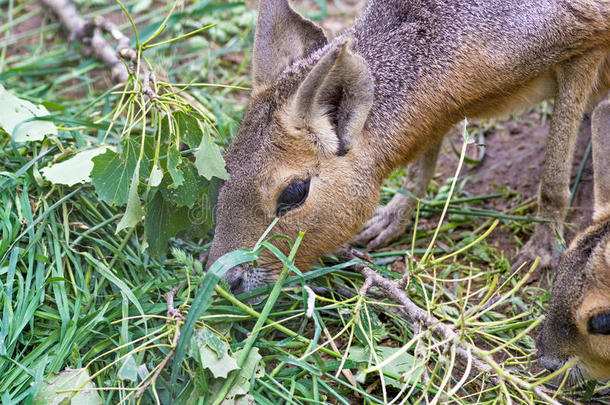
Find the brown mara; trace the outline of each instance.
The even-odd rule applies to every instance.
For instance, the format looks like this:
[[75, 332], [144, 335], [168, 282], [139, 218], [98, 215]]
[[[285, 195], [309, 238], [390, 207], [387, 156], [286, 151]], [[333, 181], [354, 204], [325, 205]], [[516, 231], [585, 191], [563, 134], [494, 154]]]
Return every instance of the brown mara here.
[[[241, 128], [225, 155], [230, 179], [220, 189], [217, 210], [217, 223], [208, 263], [237, 248], [251, 248], [275, 216], [280, 218], [272, 232], [294, 238], [300, 230], [307, 231], [295, 261], [304, 271], [317, 256], [334, 252], [349, 240], [374, 248], [400, 234], [413, 209], [413, 200], [399, 194], [369, 221], [379, 199], [380, 182], [393, 169], [411, 163], [404, 187], [421, 196], [433, 173], [440, 143], [450, 127], [465, 117], [489, 117], [513, 111], [551, 97], [555, 102], [538, 201], [538, 215], [552, 222], [537, 224], [534, 234], [513, 262], [517, 265], [540, 256], [542, 266], [550, 266], [558, 257], [554, 236], [561, 233], [569, 195], [569, 175], [576, 134], [583, 112], [595, 105], [610, 86], [610, 0], [494, 0], [482, 1], [460, 0], [370, 0], [363, 17], [343, 33], [329, 42], [321, 28], [296, 13], [285, 0], [260, 0], [253, 55], [253, 91]], [[226, 277], [235, 293], [244, 292], [276, 280], [278, 264], [270, 254], [260, 258], [256, 266], [247, 263], [227, 271]]]

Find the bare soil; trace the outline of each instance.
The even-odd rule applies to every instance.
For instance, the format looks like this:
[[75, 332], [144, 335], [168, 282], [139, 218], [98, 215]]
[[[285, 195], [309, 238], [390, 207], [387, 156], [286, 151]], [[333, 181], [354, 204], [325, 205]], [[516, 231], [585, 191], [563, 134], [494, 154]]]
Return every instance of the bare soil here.
[[[539, 108], [512, 119], [497, 121], [495, 125], [485, 133], [485, 156], [482, 162], [475, 166], [466, 166], [461, 175], [466, 174], [472, 178], [463, 189], [474, 196], [498, 193], [498, 189], [508, 189], [511, 193], [505, 198], [492, 199], [477, 208], [488, 209], [506, 212], [512, 210], [528, 199], [535, 201], [544, 162], [546, 136], [548, 132], [548, 121], [543, 125]], [[576, 233], [591, 223], [593, 203], [593, 176], [590, 153], [585, 164], [573, 204], [566, 219], [566, 227], [565, 238], [568, 243]], [[459, 159], [450, 146], [451, 141], [458, 150], [462, 142], [461, 130], [455, 129], [446, 137], [438, 164], [435, 179], [440, 183], [444, 183], [445, 179], [454, 175]], [[491, 245], [497, 247], [505, 252], [505, 256], [512, 257], [518, 249], [518, 243], [511, 230], [504, 226], [495, 230], [486, 241]], [[585, 117], [580, 128], [572, 170], [572, 185], [581, 166], [591, 135], [589, 118]], [[535, 203], [524, 213], [535, 215]], [[513, 194], [518, 194], [522, 198], [515, 198]]]

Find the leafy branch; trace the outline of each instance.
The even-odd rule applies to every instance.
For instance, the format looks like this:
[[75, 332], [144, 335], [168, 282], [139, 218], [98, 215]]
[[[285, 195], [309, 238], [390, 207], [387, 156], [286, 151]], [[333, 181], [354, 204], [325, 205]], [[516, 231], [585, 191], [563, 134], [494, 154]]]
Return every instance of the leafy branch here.
[[[112, 78], [124, 87], [117, 93], [121, 97], [110, 113], [95, 122], [110, 122], [102, 139], [106, 142], [110, 133], [117, 132], [120, 137], [118, 145], [104, 144], [82, 149], [74, 155], [43, 170], [45, 177], [53, 183], [70, 185], [81, 182], [91, 182], [100, 199], [112, 205], [125, 208], [125, 213], [117, 225], [116, 232], [132, 228], [144, 220], [144, 233], [149, 252], [160, 256], [166, 249], [168, 240], [182, 230], [197, 227], [196, 234], [203, 235], [212, 226], [212, 202], [210, 197], [216, 186], [215, 179], [228, 179], [216, 139], [219, 135], [214, 125], [215, 117], [185, 91], [187, 87], [181, 86], [179, 91], [168, 81], [157, 80], [153, 68], [143, 53], [146, 49], [190, 37], [210, 27], [208, 25], [178, 37], [154, 43], [164, 30], [176, 7], [177, 1], [163, 21], [147, 39], [140, 39], [133, 19], [119, 0], [118, 2], [131, 23], [135, 40], [135, 48], [129, 47], [132, 41], [112, 23], [99, 16], [87, 22], [80, 15], [72, 0], [44, 0], [45, 5], [53, 11], [68, 30], [70, 40], [81, 40], [86, 49], [110, 69]], [[115, 51], [102, 34], [110, 34], [118, 44]], [[90, 171], [82, 171], [83, 163], [89, 163]]]

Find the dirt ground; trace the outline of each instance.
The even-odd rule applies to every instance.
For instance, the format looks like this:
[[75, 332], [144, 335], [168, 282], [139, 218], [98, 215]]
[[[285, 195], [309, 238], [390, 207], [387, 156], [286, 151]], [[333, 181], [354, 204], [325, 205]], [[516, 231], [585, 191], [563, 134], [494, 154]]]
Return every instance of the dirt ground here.
[[[549, 124], [542, 125], [541, 112], [536, 111], [523, 114], [513, 119], [497, 121], [495, 125], [485, 133], [485, 156], [482, 162], [475, 166], [467, 165], [460, 175], [468, 175], [472, 178], [463, 189], [474, 196], [498, 193], [498, 188], [505, 188], [521, 196], [520, 202], [536, 198], [544, 161], [545, 145]], [[565, 237], [568, 244], [576, 232], [591, 224], [593, 202], [593, 176], [590, 153], [585, 164], [573, 204], [566, 219], [566, 228]], [[436, 170], [435, 179], [442, 184], [446, 178], [453, 176], [459, 160], [450, 145], [450, 140], [458, 150], [461, 144], [461, 133], [456, 128], [446, 137]], [[584, 117], [579, 133], [572, 171], [572, 185], [581, 166], [591, 135], [589, 117]], [[504, 227], [499, 227], [486, 239], [488, 243], [501, 249], [510, 257], [515, 254], [518, 247], [511, 231]], [[488, 200], [476, 208], [505, 211], [516, 208], [515, 198], [508, 197]], [[525, 211], [531, 215], [535, 215], [535, 206]]]

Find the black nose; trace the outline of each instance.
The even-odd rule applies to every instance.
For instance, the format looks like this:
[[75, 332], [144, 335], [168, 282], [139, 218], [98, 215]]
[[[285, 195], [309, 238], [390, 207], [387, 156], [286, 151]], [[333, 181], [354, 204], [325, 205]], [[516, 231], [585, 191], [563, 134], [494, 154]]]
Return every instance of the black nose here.
[[243, 273], [239, 267], [234, 268], [230, 269], [226, 272], [224, 277], [229, 285], [233, 294], [236, 295], [240, 294], [245, 291], [244, 287], [244, 282]]
[[550, 371], [551, 372], [553, 372], [559, 369], [563, 366], [564, 363], [565, 362], [555, 357], [547, 355], [542, 355], [539, 359], [540, 364], [546, 369]]

